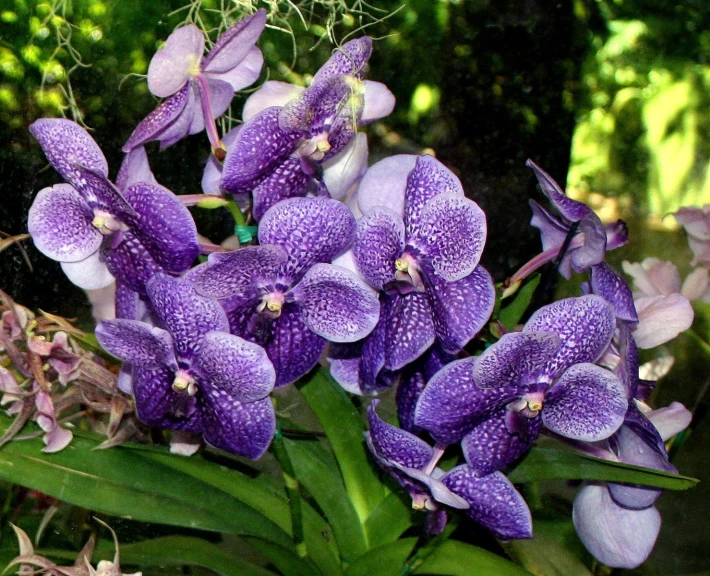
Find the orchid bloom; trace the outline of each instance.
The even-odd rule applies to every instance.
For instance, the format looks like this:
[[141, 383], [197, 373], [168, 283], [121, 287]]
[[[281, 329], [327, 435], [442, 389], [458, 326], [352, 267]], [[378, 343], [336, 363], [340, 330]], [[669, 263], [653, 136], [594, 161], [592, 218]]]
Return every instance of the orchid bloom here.
[[266, 11], [261, 9], [237, 23], [221, 35], [208, 54], [203, 58], [206, 38], [197, 26], [191, 24], [177, 29], [168, 38], [163, 48], [154, 55], [148, 68], [148, 87], [151, 93], [166, 100], [137, 126], [123, 147], [125, 153], [152, 140], [160, 140], [162, 150], [190, 134], [197, 134], [206, 128], [213, 149], [221, 149], [222, 145], [214, 121], [227, 110], [235, 93], [256, 81], [263, 65], [263, 55], [255, 45], [265, 26], [266, 20]]
[[152, 307], [163, 329], [139, 321], [119, 319], [101, 322], [96, 330], [97, 339], [106, 350], [132, 366], [133, 389], [138, 417], [147, 424], [161, 428], [201, 432], [209, 445], [257, 460], [268, 447], [275, 432], [275, 414], [269, 396], [275, 381], [274, 368], [261, 347], [229, 333], [229, 323], [225, 313], [216, 301], [198, 295], [188, 281], [158, 274], [147, 283], [147, 293]]
[[435, 467], [444, 449], [438, 446], [433, 449], [425, 442], [413, 434], [390, 425], [381, 420], [375, 410], [379, 401], [373, 400], [368, 410], [370, 430], [365, 436], [371, 452], [380, 466], [391, 474], [412, 496], [412, 508], [436, 512], [442, 504], [463, 511], [472, 519], [487, 528], [498, 538], [505, 540], [532, 537], [532, 519], [527, 504], [508, 479], [500, 471], [480, 477], [467, 465], [458, 466], [446, 473]]
[[361, 144], [348, 148], [357, 133], [358, 125], [389, 114], [394, 106], [394, 98], [383, 84], [363, 82], [365, 67], [372, 50], [372, 40], [366, 36], [346, 43], [317, 71], [309, 88], [298, 90], [282, 83], [274, 89], [274, 84], [268, 83], [263, 92], [252, 95], [245, 121], [228, 150], [222, 172], [220, 189], [234, 196], [250, 192], [253, 196], [253, 216], [259, 221], [267, 210], [282, 199], [309, 194], [328, 195], [323, 173], [324, 166], [343, 151], [345, 158], [336, 171], [334, 197], [343, 196], [355, 178], [366, 154]]
[[596, 294], [557, 301], [536, 311], [519, 333], [507, 333], [481, 355], [452, 362], [436, 373], [420, 396], [415, 413], [415, 424], [428, 431], [437, 442], [448, 444], [461, 441], [466, 460], [478, 475], [484, 475], [507, 466], [527, 451], [543, 426], [564, 437], [590, 442], [604, 439], [614, 433], [622, 423], [627, 407], [626, 393], [620, 380], [614, 373], [594, 364], [608, 346], [615, 328], [615, 319], [612, 306]]
[[[172, 192], [150, 181], [131, 183], [123, 192], [108, 180], [108, 167], [103, 153], [87, 131], [74, 122], [63, 119], [39, 119], [29, 129], [41, 145], [50, 163], [68, 183], [46, 188], [39, 192], [29, 212], [28, 227], [37, 248], [45, 255], [60, 262], [64, 271], [72, 282], [84, 289], [98, 289], [108, 286], [117, 278], [133, 290], [144, 294], [146, 281], [155, 273], [162, 272], [177, 275], [187, 270], [199, 253], [195, 224], [189, 212]], [[124, 185], [134, 180], [126, 168], [119, 176]]]
[[686, 231], [689, 245], [694, 255], [691, 265], [695, 266], [699, 264], [706, 265], [710, 264], [710, 204], [706, 204], [702, 208], [696, 207], [681, 207], [678, 211], [673, 214], [676, 220]]
[[233, 333], [263, 345], [276, 370], [276, 387], [292, 383], [313, 368], [324, 351], [326, 342], [352, 342], [363, 338], [373, 330], [379, 318], [379, 304], [376, 294], [354, 272], [329, 263], [352, 243], [356, 224], [347, 207], [336, 200], [325, 198], [294, 198], [280, 202], [266, 213], [259, 226], [259, 246], [246, 247], [230, 253], [216, 253], [209, 256], [208, 263], [191, 271], [188, 276], [200, 294], [219, 299], [228, 313]]

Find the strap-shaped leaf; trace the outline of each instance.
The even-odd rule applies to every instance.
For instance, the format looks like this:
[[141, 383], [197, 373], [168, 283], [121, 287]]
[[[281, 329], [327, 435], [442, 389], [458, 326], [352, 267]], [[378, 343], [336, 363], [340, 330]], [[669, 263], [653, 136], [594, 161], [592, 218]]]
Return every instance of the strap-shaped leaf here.
[[333, 530], [343, 561], [347, 563], [351, 562], [365, 552], [367, 547], [364, 530], [346, 491], [336, 465], [331, 456], [329, 463], [324, 457], [317, 441], [284, 439], [284, 444], [294, 467], [298, 479], [322, 509]]
[[372, 462], [364, 440], [365, 425], [364, 420], [346, 394], [324, 369], [317, 369], [300, 389], [318, 419], [327, 436], [339, 465], [347, 492], [361, 521], [364, 522], [371, 512], [385, 497], [385, 489]]
[[412, 508], [406, 501], [411, 500], [407, 494], [399, 490], [389, 494], [372, 512], [365, 523], [365, 530], [369, 542], [383, 545], [395, 541], [410, 527], [414, 524]]
[[693, 487], [698, 481], [697, 479], [652, 469], [596, 458], [566, 450], [547, 448], [533, 447], [508, 476], [512, 482], [517, 483], [556, 479], [567, 479], [629, 483], [674, 490], [683, 490]]
[[519, 290], [512, 302], [501, 307], [498, 318], [508, 330], [514, 330], [515, 326], [520, 322], [532, 300], [536, 289], [540, 282], [541, 276], [536, 274]]
[[451, 576], [469, 576], [473, 574], [477, 576], [532, 576], [528, 571], [508, 560], [489, 551], [456, 540], [449, 540], [444, 543], [415, 570], [414, 574], [442, 575]]
[[417, 542], [417, 538], [406, 538], [381, 546], [376, 547], [350, 565], [346, 571], [344, 576], [388, 576], [401, 574], [405, 563], [407, 559], [411, 554]]

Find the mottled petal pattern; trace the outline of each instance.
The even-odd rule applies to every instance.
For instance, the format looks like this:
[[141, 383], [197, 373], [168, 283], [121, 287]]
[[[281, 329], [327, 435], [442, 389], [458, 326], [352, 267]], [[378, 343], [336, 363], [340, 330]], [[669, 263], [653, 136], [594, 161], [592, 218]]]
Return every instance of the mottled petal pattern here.
[[151, 370], [165, 365], [175, 370], [177, 366], [173, 350], [173, 339], [167, 331], [136, 320], [117, 319], [101, 322], [97, 327], [95, 331], [96, 338], [104, 349], [118, 358], [139, 367]]
[[28, 229], [38, 250], [48, 257], [61, 262], [75, 262], [83, 260], [98, 251], [104, 236], [91, 224], [93, 217], [92, 211], [82, 196], [68, 184], [58, 184], [50, 188], [44, 188], [37, 195], [29, 211], [28, 222]]
[[422, 355], [434, 343], [436, 336], [431, 312], [426, 295], [414, 292], [403, 296], [394, 296], [389, 318], [381, 320], [386, 322], [385, 355], [385, 367], [390, 370], [399, 370]]
[[253, 215], [256, 221], [261, 220], [269, 209], [276, 204], [288, 198], [305, 196], [309, 189], [309, 184], [313, 179], [303, 171], [301, 159], [291, 157], [281, 163], [252, 190], [253, 202]]
[[[128, 153], [134, 148], [156, 139], [171, 126], [180, 118], [188, 104], [191, 92], [190, 84], [186, 84], [181, 90], [166, 100], [138, 124], [122, 148], [123, 152]], [[183, 120], [184, 128], [179, 131], [187, 133], [191, 119], [191, 115]]]
[[191, 397], [184, 393], [177, 393], [172, 388], [172, 384], [175, 378], [175, 372], [171, 369], [164, 367], [152, 370], [133, 367], [133, 390], [138, 418], [143, 422], [151, 426], [176, 430], [184, 430], [198, 432], [202, 430], [202, 421], [195, 397]]
[[266, 23], [266, 10], [260, 9], [253, 14], [239, 21], [222, 34], [202, 62], [202, 70], [208, 73], [225, 73], [240, 63], [252, 49], [262, 33]]
[[610, 371], [590, 363], [579, 363], [571, 367], [564, 373], [547, 394], [542, 415], [543, 422], [547, 428], [563, 436], [582, 441], [593, 442], [605, 439], [615, 432], [623, 422], [627, 407], [626, 392], [620, 380]]
[[344, 268], [327, 264], [315, 264], [308, 271], [292, 292], [301, 309], [302, 320], [313, 332], [332, 342], [352, 342], [362, 339], [373, 330], [379, 318], [379, 303], [376, 293], [362, 282], [356, 274]]
[[366, 214], [357, 222], [356, 239], [353, 249], [353, 253], [358, 271], [365, 281], [377, 290], [382, 290], [386, 285], [394, 280], [395, 273], [394, 262], [402, 253], [404, 249], [404, 226], [400, 217], [387, 207], [375, 207]]
[[314, 77], [312, 84], [316, 84], [338, 75], [351, 75], [361, 79], [365, 71], [365, 65], [369, 59], [372, 51], [372, 39], [365, 36], [347, 42], [340, 47], [335, 49], [331, 57], [319, 70]]
[[590, 268], [590, 281], [593, 293], [600, 295], [614, 306], [614, 310], [616, 315], [620, 320], [633, 323], [638, 322], [638, 315], [635, 308], [631, 289], [624, 279], [607, 264], [603, 262]]
[[531, 513], [524, 499], [504, 474], [496, 472], [479, 478], [469, 466], [462, 465], [451, 470], [441, 480], [447, 487], [467, 501], [470, 506], [466, 512], [469, 517], [491, 531], [498, 538], [503, 540], [527, 538], [533, 538], [533, 529]]
[[548, 173], [543, 170], [531, 160], [527, 160], [526, 165], [532, 168], [543, 192], [555, 206], [562, 216], [570, 222], [578, 222], [585, 216], [591, 212], [590, 208], [584, 204], [567, 197], [559, 186]]

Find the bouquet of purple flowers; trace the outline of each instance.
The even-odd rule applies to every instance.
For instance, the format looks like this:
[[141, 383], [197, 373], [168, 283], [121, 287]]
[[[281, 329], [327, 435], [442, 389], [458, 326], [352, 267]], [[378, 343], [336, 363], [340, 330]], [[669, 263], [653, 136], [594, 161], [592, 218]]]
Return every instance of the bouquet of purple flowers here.
[[[149, 63], [148, 89], [163, 101], [135, 129], [123, 147], [124, 160], [113, 182], [103, 152], [86, 130], [71, 120], [43, 117], [28, 128], [63, 182], [39, 191], [29, 212], [28, 228], [35, 245], [95, 300], [95, 340], [54, 315], [36, 316], [4, 296], [0, 344], [0, 389], [11, 416], [0, 444], [0, 477], [95, 511], [140, 520], [240, 536], [255, 560], [197, 536], [176, 536], [125, 545], [122, 553], [140, 566], [158, 546], [175, 546], [177, 564], [201, 563], [223, 574], [525, 574], [526, 562], [513, 552], [505, 559], [494, 542], [535, 538], [535, 521], [524, 496], [544, 479], [581, 481], [571, 516], [580, 540], [597, 561], [612, 567], [637, 567], [649, 556], [662, 524], [654, 503], [663, 490], [693, 486], [669, 461], [666, 442], [688, 426], [691, 414], [680, 404], [653, 410], [645, 401], [655, 382], [640, 378], [638, 349], [659, 346], [690, 326], [693, 314], [688, 300], [705, 298], [708, 274], [697, 273], [685, 293], [654, 290], [647, 264], [624, 264], [635, 279], [634, 291], [604, 257], [628, 240], [624, 222], [606, 224], [586, 205], [570, 198], [540, 166], [528, 162], [549, 205], [532, 202], [532, 225], [540, 230], [543, 252], [498, 285], [480, 262], [487, 236], [486, 215], [452, 171], [430, 155], [395, 155], [368, 166], [367, 138], [361, 128], [393, 111], [394, 97], [384, 84], [364, 78], [374, 41], [366, 35], [341, 44], [304, 87], [268, 80], [247, 98], [240, 125], [221, 134], [216, 120], [227, 111], [235, 93], [257, 82], [264, 60], [257, 44], [268, 18], [261, 9], [228, 28], [206, 54], [204, 33], [193, 24], [176, 29]], [[177, 195], [159, 184], [150, 169], [145, 145], [158, 140], [162, 149], [205, 130], [211, 148], [199, 195]], [[90, 549], [69, 569], [37, 554], [19, 527], [21, 574], [33, 565], [50, 574], [122, 574], [118, 557], [92, 568]], [[580, 295], [531, 307], [543, 264], [565, 276], [585, 275]], [[230, 210], [235, 235], [219, 246], [199, 234], [189, 207]], [[45, 447], [17, 439], [24, 426], [34, 426]], [[690, 209], [678, 214], [700, 237], [698, 219]], [[255, 462], [265, 456], [283, 475], [274, 477]], [[294, 412], [308, 409], [310, 425]]]

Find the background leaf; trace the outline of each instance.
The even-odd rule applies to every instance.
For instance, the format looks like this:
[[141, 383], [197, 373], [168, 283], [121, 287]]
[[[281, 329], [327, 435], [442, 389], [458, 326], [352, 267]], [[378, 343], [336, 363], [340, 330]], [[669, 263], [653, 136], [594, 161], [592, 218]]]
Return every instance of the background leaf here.
[[498, 316], [498, 320], [510, 331], [514, 330], [516, 326], [522, 319], [533, 298], [536, 289], [540, 282], [541, 276], [537, 273], [525, 283], [518, 291], [512, 301], [501, 309]]

